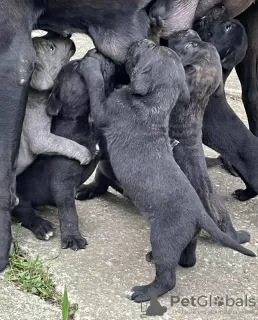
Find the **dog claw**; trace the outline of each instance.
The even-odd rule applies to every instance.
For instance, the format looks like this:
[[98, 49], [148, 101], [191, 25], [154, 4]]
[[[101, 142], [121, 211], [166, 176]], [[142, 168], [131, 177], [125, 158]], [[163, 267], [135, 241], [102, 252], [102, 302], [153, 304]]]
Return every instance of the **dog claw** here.
[[134, 293], [134, 291], [131, 291], [127, 293], [126, 296], [129, 300], [132, 300], [132, 297]]
[[77, 251], [81, 249], [85, 249], [88, 244], [86, 239], [79, 234], [77, 235], [68, 235], [62, 236], [62, 249], [67, 249], [69, 248], [75, 251]]

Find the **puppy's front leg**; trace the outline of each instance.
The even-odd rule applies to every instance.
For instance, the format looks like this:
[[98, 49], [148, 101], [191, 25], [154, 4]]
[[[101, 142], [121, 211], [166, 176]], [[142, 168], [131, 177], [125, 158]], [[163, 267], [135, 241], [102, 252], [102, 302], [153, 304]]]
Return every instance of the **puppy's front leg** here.
[[79, 73], [82, 75], [87, 85], [90, 101], [91, 111], [91, 115], [96, 126], [101, 127], [106, 121], [106, 114], [105, 103], [106, 99], [105, 92], [105, 87], [103, 75], [101, 69], [101, 61], [91, 57], [87, 57], [83, 60], [82, 60], [78, 68]]
[[58, 185], [53, 186], [53, 190], [52, 190], [56, 205], [57, 206], [60, 218], [61, 241], [61, 245], [63, 249], [69, 248], [76, 251], [80, 249], [84, 249], [86, 247], [87, 243], [86, 239], [82, 236], [79, 230], [78, 221], [78, 217], [75, 204], [74, 195], [74, 190], [73, 186], [66, 185], [67, 189], [60, 188], [60, 184], [56, 184]]
[[37, 140], [32, 142], [31, 147], [32, 152], [35, 154], [59, 155], [74, 159], [79, 161], [82, 165], [86, 165], [92, 160], [92, 156], [89, 150], [85, 147], [72, 140], [62, 137], [50, 133], [46, 134], [45, 132], [41, 134], [44, 135], [44, 139]]

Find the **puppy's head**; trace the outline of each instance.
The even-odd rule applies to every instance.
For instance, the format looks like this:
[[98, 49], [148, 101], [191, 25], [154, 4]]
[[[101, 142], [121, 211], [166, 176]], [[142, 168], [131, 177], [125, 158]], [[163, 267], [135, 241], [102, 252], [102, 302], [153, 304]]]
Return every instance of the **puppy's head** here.
[[75, 60], [68, 63], [62, 68], [57, 77], [55, 81], [54, 86], [49, 98], [47, 110], [47, 113], [52, 116], [62, 116], [63, 118], [76, 119], [77, 117], [89, 115], [90, 110], [89, 97], [87, 87], [82, 77], [76, 70], [80, 62], [79, 60]]
[[130, 82], [131, 91], [134, 95], [145, 96], [150, 93], [155, 91], [155, 89], [165, 88], [169, 86], [173, 83], [176, 74], [181, 71], [181, 62], [177, 55], [171, 50], [169, 48], [158, 46], [153, 42], [149, 40], [143, 40], [134, 43], [131, 47], [128, 52], [126, 64], [126, 70], [130, 78], [131, 84]]
[[229, 15], [225, 7], [217, 7], [210, 11], [207, 15], [200, 20], [196, 22], [194, 28], [199, 34], [202, 40], [213, 44], [219, 52], [223, 69], [230, 71], [239, 63], [242, 61], [245, 56], [248, 45], [247, 36], [244, 28], [240, 22], [229, 18]]
[[35, 68], [33, 72], [30, 85], [33, 88], [40, 91], [45, 90], [49, 90], [53, 87], [55, 78], [56, 78], [63, 65], [68, 62], [75, 52], [75, 46], [72, 40], [68, 38], [64, 38], [58, 35], [50, 33], [43, 37], [36, 37], [32, 39], [33, 45], [36, 52], [36, 59]]
[[191, 29], [186, 31], [182, 31], [175, 33], [169, 38], [168, 45], [171, 48], [178, 54], [184, 66], [188, 85], [191, 94], [196, 94], [200, 98], [213, 94], [222, 82], [222, 71], [219, 54], [213, 45], [202, 41], [197, 33]]

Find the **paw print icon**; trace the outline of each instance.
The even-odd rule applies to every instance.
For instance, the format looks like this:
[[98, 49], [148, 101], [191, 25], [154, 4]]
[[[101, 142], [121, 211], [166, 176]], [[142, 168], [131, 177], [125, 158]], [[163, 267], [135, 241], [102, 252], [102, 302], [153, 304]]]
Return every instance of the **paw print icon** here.
[[224, 301], [223, 297], [217, 296], [215, 297], [214, 298], [214, 304], [219, 307], [223, 306], [224, 305]]

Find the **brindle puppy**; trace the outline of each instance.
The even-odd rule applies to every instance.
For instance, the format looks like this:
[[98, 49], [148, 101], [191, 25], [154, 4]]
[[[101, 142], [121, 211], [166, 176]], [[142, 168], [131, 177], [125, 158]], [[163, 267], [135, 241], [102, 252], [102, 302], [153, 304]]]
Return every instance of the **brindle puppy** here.
[[[175, 50], [181, 59], [184, 66], [191, 97], [191, 101], [188, 106], [178, 103], [172, 111], [169, 126], [169, 131], [170, 137], [179, 141], [179, 143], [174, 149], [174, 156], [176, 161], [182, 170], [186, 175], [198, 194], [206, 210], [216, 223], [221, 225], [220, 228], [241, 243], [246, 242], [250, 240], [250, 236], [247, 232], [243, 231], [236, 232], [233, 226], [229, 215], [226, 209], [218, 195], [214, 190], [208, 174], [206, 164], [202, 143], [202, 125], [204, 112], [211, 95], [221, 90], [222, 80], [222, 71], [220, 62], [220, 58], [214, 46], [202, 41], [196, 32], [191, 30], [179, 32], [173, 35], [169, 40], [169, 47]], [[196, 237], [185, 250], [185, 254], [181, 256], [180, 265], [188, 267], [194, 265], [196, 260], [195, 255]]]

